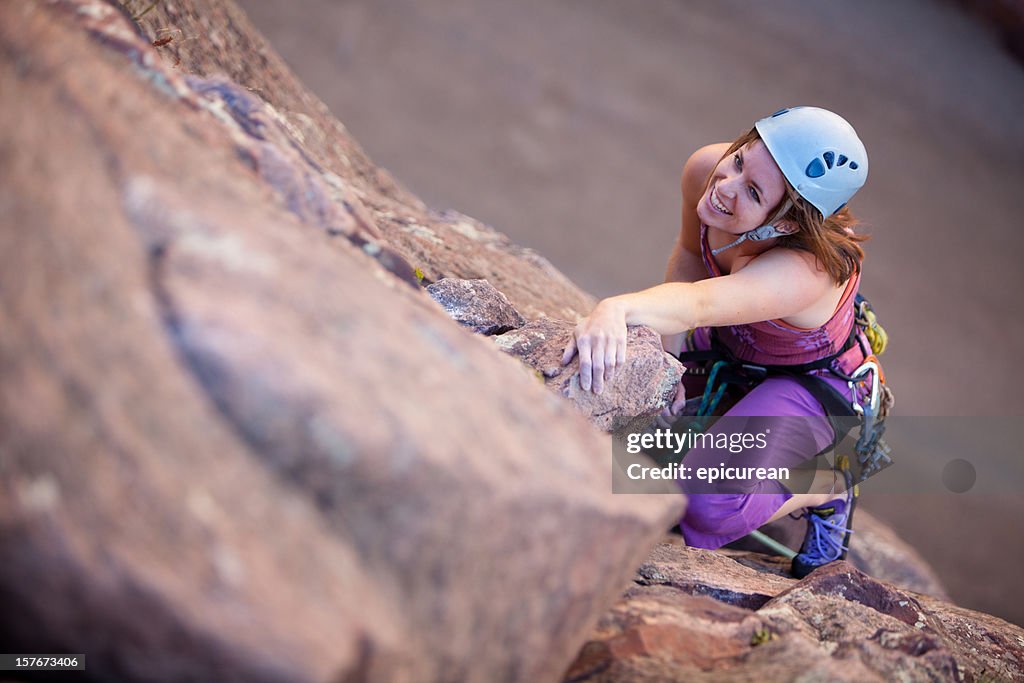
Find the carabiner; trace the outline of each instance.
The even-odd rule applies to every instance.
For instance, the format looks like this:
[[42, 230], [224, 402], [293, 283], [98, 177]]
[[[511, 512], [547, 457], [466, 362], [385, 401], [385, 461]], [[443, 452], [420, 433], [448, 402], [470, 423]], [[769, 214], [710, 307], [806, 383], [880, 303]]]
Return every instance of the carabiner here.
[[856, 398], [857, 394], [857, 389], [855, 385], [860, 382], [857, 381], [869, 372], [872, 372], [870, 395], [868, 404], [871, 415], [877, 415], [879, 403], [879, 397], [880, 367], [875, 361], [867, 360], [857, 368], [850, 375], [851, 379], [847, 382], [849, 387], [854, 393], [855, 401], [853, 404], [853, 410], [859, 414], [864, 414], [864, 408]]

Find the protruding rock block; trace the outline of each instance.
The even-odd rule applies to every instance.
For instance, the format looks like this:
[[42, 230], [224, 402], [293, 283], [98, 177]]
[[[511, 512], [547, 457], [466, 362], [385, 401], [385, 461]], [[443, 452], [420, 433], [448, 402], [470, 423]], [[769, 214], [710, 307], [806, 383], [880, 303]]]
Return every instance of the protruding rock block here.
[[495, 342], [500, 348], [521, 360], [541, 375], [549, 388], [572, 401], [580, 411], [601, 429], [610, 432], [625, 426], [639, 417], [653, 417], [670, 404], [683, 373], [683, 365], [664, 352], [658, 335], [648, 328], [634, 327], [628, 329], [626, 362], [617, 370], [611, 382], [606, 383], [603, 393], [597, 394], [582, 389], [579, 382], [578, 357], [565, 366], [560, 365], [563, 352], [572, 335], [574, 324], [565, 321], [543, 318], [531, 322], [517, 330], [495, 337]]
[[497, 335], [522, 327], [526, 321], [512, 305], [505, 296], [484, 279], [464, 280], [445, 278], [426, 287], [426, 291], [455, 321], [476, 333], [484, 335]]

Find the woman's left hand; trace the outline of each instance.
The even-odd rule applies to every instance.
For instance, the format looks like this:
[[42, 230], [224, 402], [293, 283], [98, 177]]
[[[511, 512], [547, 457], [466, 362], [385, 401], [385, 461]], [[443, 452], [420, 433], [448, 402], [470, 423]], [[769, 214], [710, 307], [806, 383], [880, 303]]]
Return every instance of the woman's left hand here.
[[620, 304], [613, 299], [606, 299], [601, 301], [588, 317], [584, 318], [575, 328], [573, 337], [565, 348], [562, 359], [562, 365], [567, 365], [578, 351], [580, 357], [579, 364], [580, 387], [584, 390], [592, 390], [597, 394], [601, 394], [605, 384], [613, 379], [617, 367], [625, 362], [627, 343], [627, 330], [624, 310]]

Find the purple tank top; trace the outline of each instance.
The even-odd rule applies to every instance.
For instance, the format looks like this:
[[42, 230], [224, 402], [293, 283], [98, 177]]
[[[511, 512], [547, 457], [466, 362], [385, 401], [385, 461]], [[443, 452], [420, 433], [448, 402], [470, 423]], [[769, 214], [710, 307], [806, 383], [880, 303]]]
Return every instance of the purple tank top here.
[[[849, 338], [855, 319], [854, 302], [858, 288], [860, 277], [859, 273], [849, 279], [840, 301], [832, 317], [823, 325], [817, 328], [799, 328], [780, 320], [771, 320], [747, 324], [726, 326], [714, 328], [716, 336], [738, 359], [764, 365], [798, 365], [812, 362], [839, 353]], [[838, 368], [846, 373], [850, 373], [864, 361], [864, 355], [859, 344], [855, 345], [837, 358]], [[707, 226], [701, 225], [701, 253], [703, 261], [711, 277], [722, 276], [721, 270], [714, 259], [707, 241]]]

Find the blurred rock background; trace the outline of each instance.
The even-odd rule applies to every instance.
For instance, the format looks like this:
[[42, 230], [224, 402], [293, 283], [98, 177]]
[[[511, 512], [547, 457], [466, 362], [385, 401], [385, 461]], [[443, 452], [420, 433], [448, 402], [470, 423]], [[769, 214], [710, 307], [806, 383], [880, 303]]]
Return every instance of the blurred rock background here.
[[[858, 129], [871, 154], [871, 179], [851, 206], [871, 233], [863, 292], [873, 300], [893, 340], [883, 360], [902, 415], [960, 416], [943, 422], [969, 428], [971, 416], [1024, 415], [1019, 358], [1024, 271], [1020, 268], [1024, 127], [1024, 70], [1002, 43], [1005, 31], [954, 2], [911, 0], [899, 3], [784, 0], [775, 3], [599, 0], [414, 2], [410, 0], [310, 0], [299, 4], [278, 0], [240, 0], [240, 4], [308, 86], [326, 102], [376, 162], [436, 209], [455, 208], [496, 227], [518, 243], [535, 248], [589, 292], [602, 296], [657, 284], [678, 228], [679, 172], [688, 154], [702, 144], [733, 138], [759, 117], [787, 105], [810, 103], [840, 111]], [[965, 495], [866, 491], [864, 503], [921, 550], [959, 603], [1024, 623], [1024, 603], [1013, 581], [1024, 555], [1017, 528], [1024, 518], [1017, 468], [979, 470], [979, 487]], [[927, 479], [941, 462], [984, 455], [977, 441], [918, 438], [898, 462]]]

